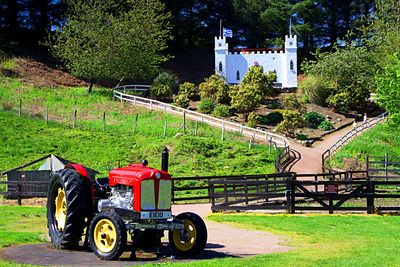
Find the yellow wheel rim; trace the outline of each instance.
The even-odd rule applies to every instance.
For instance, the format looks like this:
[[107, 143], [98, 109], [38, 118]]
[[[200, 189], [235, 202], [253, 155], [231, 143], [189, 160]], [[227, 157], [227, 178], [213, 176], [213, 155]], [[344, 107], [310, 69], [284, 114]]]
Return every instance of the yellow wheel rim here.
[[96, 225], [94, 231], [94, 240], [95, 244], [99, 251], [106, 253], [110, 252], [114, 249], [116, 242], [116, 236], [117, 236], [115, 227], [113, 223], [109, 220], [107, 219], [101, 219]]
[[173, 241], [177, 249], [181, 251], [189, 251], [194, 245], [196, 241], [197, 235], [197, 231], [195, 226], [192, 222], [188, 220], [184, 220], [184, 229], [180, 230], [174, 230], [173, 233]]
[[66, 215], [67, 209], [66, 198], [64, 189], [60, 188], [59, 188], [57, 193], [57, 197], [55, 199], [55, 218], [57, 222], [57, 226], [59, 231], [63, 231], [65, 226], [66, 220]]

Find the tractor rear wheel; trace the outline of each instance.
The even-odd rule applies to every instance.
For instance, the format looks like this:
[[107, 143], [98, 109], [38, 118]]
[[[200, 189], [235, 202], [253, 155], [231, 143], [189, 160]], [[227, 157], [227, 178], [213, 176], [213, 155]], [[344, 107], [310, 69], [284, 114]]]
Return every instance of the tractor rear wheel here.
[[49, 188], [47, 202], [47, 224], [52, 244], [58, 249], [69, 248], [75, 248], [79, 245], [84, 229], [86, 225], [85, 220], [90, 209], [91, 204], [87, 203], [87, 190], [85, 187], [84, 178], [74, 170], [68, 169], [63, 169], [52, 174], [52, 179]]
[[117, 259], [124, 252], [127, 241], [127, 232], [125, 224], [123, 220], [117, 213], [113, 212], [101, 212], [96, 215], [93, 219], [90, 225], [89, 232], [89, 240], [90, 246], [92, 250], [96, 255], [98, 257], [103, 260], [110, 260]]
[[184, 229], [178, 230], [169, 231], [169, 242], [171, 246], [175, 253], [179, 256], [186, 257], [190, 257], [195, 256], [201, 253], [204, 249], [206, 245], [207, 241], [207, 231], [206, 226], [204, 222], [201, 217], [194, 213], [186, 212], [187, 213], [182, 213], [176, 216], [177, 219], [183, 221], [184, 225]]

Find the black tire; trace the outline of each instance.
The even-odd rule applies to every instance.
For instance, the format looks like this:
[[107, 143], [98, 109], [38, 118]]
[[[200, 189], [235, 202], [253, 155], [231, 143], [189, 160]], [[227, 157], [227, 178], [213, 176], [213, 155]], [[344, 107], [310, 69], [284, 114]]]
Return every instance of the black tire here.
[[89, 232], [89, 240], [90, 246], [92, 250], [96, 255], [98, 257], [103, 260], [110, 260], [117, 259], [124, 251], [126, 246], [127, 240], [127, 232], [125, 224], [123, 220], [117, 213], [113, 212], [101, 212], [96, 215], [93, 219], [90, 225]]
[[201, 217], [194, 213], [186, 212], [187, 213], [182, 213], [176, 216], [176, 219], [183, 221], [185, 228], [184, 230], [177, 230], [169, 231], [169, 243], [177, 256], [186, 257], [190, 257], [195, 256], [203, 252], [207, 242], [207, 231], [206, 226], [204, 222]]
[[[64, 169], [53, 173], [52, 174], [52, 179], [49, 188], [47, 200], [47, 224], [52, 244], [58, 249], [62, 249], [66, 248], [71, 249], [78, 247], [85, 227], [86, 226], [85, 219], [88, 213], [91, 209], [90, 207], [91, 203], [87, 203], [87, 199], [91, 196], [87, 196], [87, 188], [85, 188], [84, 178], [74, 170], [68, 169]], [[62, 213], [64, 217], [60, 217], [60, 203], [57, 207], [56, 201], [62, 199], [63, 209]], [[65, 195], [65, 199], [61, 197]]]

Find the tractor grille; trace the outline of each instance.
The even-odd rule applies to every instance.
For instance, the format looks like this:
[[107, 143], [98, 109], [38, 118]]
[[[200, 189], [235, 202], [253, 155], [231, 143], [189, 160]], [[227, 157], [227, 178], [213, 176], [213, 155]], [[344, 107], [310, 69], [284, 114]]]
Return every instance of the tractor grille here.
[[154, 180], [143, 180], [141, 183], [141, 209], [146, 210], [157, 210], [155, 209], [165, 210], [170, 209], [171, 205], [171, 181], [167, 180], [160, 180], [159, 183], [158, 202], [156, 207], [156, 196]]

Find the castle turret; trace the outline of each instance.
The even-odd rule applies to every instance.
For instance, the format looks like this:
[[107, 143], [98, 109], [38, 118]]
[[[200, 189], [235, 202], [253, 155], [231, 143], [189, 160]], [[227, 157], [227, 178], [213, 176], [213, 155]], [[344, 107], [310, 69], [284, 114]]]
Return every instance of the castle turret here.
[[286, 35], [285, 38], [285, 51], [284, 62], [283, 66], [287, 69], [283, 72], [284, 78], [282, 83], [282, 87], [287, 88], [297, 88], [297, 36], [295, 35]]
[[220, 76], [226, 77], [226, 64], [227, 60], [226, 58], [228, 54], [228, 45], [225, 37], [215, 37], [215, 71], [216, 73], [222, 75]]

